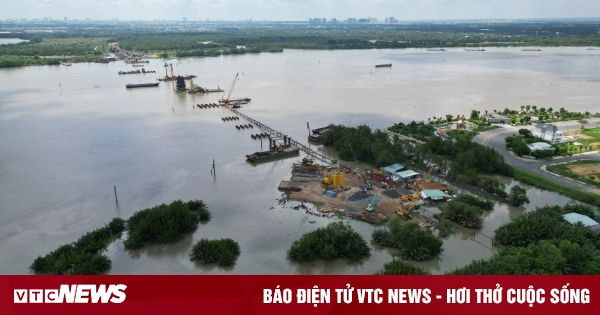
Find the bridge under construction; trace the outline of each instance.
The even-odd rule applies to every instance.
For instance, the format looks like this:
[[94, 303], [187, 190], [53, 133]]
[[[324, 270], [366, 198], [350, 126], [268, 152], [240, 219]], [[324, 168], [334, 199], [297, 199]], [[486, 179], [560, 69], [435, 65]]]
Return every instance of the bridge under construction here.
[[345, 168], [350, 169], [349, 167], [339, 162], [338, 160], [332, 159], [317, 152], [311, 149], [305, 145], [270, 127], [244, 114], [233, 108], [228, 106], [231, 111], [237, 115], [253, 123], [257, 126], [262, 130], [270, 134], [272, 138], [278, 139], [282, 139], [291, 145], [296, 147], [305, 152], [308, 156], [312, 158], [337, 167], [341, 169]]

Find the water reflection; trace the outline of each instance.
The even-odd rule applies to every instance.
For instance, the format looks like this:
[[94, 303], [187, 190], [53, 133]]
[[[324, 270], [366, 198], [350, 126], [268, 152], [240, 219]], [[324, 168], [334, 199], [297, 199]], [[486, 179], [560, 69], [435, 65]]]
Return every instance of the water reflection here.
[[[113, 262], [111, 273], [126, 274], [228, 273], [251, 274], [326, 273], [373, 273], [392, 258], [393, 250], [375, 249], [372, 256], [359, 265], [349, 265], [343, 260], [298, 264], [286, 260], [286, 253], [293, 242], [304, 234], [339, 219], [319, 217], [305, 211], [282, 208], [277, 202], [279, 181], [289, 179], [291, 166], [303, 157], [249, 166], [244, 155], [260, 150], [260, 141], [250, 139], [251, 130], [237, 130], [234, 123], [223, 122], [221, 118], [233, 114], [224, 108], [198, 109], [195, 104], [216, 103], [222, 95], [213, 93], [192, 95], [172, 93], [172, 85], [162, 82], [158, 88], [126, 90], [125, 83], [154, 82], [157, 75], [119, 76], [118, 71], [130, 70], [132, 66], [119, 62], [106, 64], [82, 63], [69, 67], [53, 66], [0, 69], [0, 169], [0, 253], [0, 273], [28, 273], [27, 268], [34, 259], [101, 226], [115, 216], [128, 218], [136, 211], [174, 200], [204, 199], [214, 217], [180, 242], [166, 245], [151, 245], [137, 251], [125, 251], [121, 238], [110, 244], [105, 252]], [[484, 54], [463, 54], [453, 50], [445, 55], [442, 63], [439, 55], [420, 50], [301, 51], [287, 50], [282, 54], [253, 54], [212, 58], [184, 58], [174, 64], [175, 73], [196, 73], [195, 83], [207, 87], [226, 86], [237, 72], [244, 70], [233, 96], [253, 98], [242, 111], [304, 143], [307, 135], [306, 121], [314, 128], [334, 123], [352, 126], [367, 124], [375, 128], [383, 128], [399, 121], [423, 120], [447, 108], [466, 115], [473, 109], [501, 109], [516, 97], [559, 108], [566, 97], [571, 100], [570, 109], [578, 111], [595, 111], [600, 94], [597, 76], [600, 64], [584, 50], [577, 48], [548, 48], [538, 57], [528, 57], [525, 65], [520, 50], [495, 48]], [[487, 258], [492, 254], [484, 240], [471, 240], [468, 232], [458, 231], [444, 240], [445, 251], [435, 260], [417, 263], [433, 273], [441, 273], [463, 265], [473, 259]], [[239, 242], [242, 253], [233, 267], [197, 266], [187, 258], [192, 244], [202, 238], [216, 239], [229, 237]], [[493, 211], [485, 215], [481, 232], [487, 235], [525, 210], [497, 204]], [[532, 203], [525, 206], [526, 212], [546, 203], [567, 204], [569, 198], [527, 189]], [[375, 226], [362, 222], [343, 219], [369, 241]], [[373, 63], [394, 62], [394, 68], [371, 74]], [[163, 61], [153, 60], [144, 66], [149, 70], [163, 70]], [[115, 206], [113, 186], [117, 186], [120, 207]], [[214, 158], [216, 163], [216, 180], [209, 174]], [[519, 68], [507, 69], [513, 61], [519, 62]], [[349, 163], [357, 168], [369, 167], [361, 163]], [[320, 152], [331, 153], [329, 148], [317, 147]]]

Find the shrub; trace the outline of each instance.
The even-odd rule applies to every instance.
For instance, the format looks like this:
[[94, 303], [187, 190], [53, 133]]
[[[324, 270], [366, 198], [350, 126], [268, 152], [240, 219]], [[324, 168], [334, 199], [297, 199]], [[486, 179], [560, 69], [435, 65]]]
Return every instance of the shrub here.
[[448, 202], [446, 207], [441, 211], [440, 217], [448, 219], [462, 226], [472, 228], [477, 228], [481, 226], [482, 220], [480, 215], [484, 212], [481, 208], [467, 204], [463, 202], [453, 200]]
[[345, 225], [341, 222], [334, 222], [325, 227], [303, 235], [300, 239], [294, 241], [291, 247], [288, 251], [288, 257], [292, 260], [301, 262], [308, 261], [318, 258], [328, 260], [338, 258], [348, 259], [352, 262], [356, 262], [366, 257], [370, 256], [370, 249], [363, 237], [352, 229], [349, 225]]
[[579, 213], [588, 216], [594, 220], [598, 220], [592, 209], [586, 206], [580, 205], [566, 205], [565, 207], [553, 206], [546, 206], [518, 217], [511, 222], [498, 228], [495, 232], [495, 239], [505, 246], [527, 246], [532, 243], [535, 243], [541, 240], [564, 239], [577, 243], [581, 245], [590, 244], [600, 249], [600, 238], [596, 235], [588, 228], [580, 224], [573, 225], [563, 219], [561, 215], [572, 212]]
[[483, 198], [468, 194], [461, 194], [452, 200], [454, 202], [460, 202], [473, 206], [478, 207], [484, 210], [492, 210], [494, 205], [494, 202]]
[[526, 190], [520, 186], [516, 185], [511, 188], [511, 192], [508, 196], [508, 200], [510, 204], [517, 207], [530, 202], [530, 201], [526, 195]]
[[409, 263], [394, 259], [393, 261], [384, 264], [383, 268], [380, 270], [378, 270], [376, 274], [381, 275], [423, 275], [430, 274], [423, 269], [423, 268], [415, 266]]
[[203, 238], [194, 245], [189, 255], [191, 261], [197, 260], [203, 263], [210, 263], [217, 262], [222, 266], [230, 265], [234, 264], [240, 252], [240, 248], [237, 242], [236, 242], [231, 239], [209, 240]]
[[105, 255], [98, 255], [98, 252], [105, 247], [110, 237], [122, 232], [125, 228], [125, 221], [120, 218], [114, 218], [108, 225], [85, 234], [74, 243], [62, 245], [59, 248], [43, 257], [39, 256], [35, 259], [30, 268], [34, 272], [40, 274], [100, 274], [109, 270], [111, 266], [111, 262]]
[[409, 222], [395, 231], [387, 231], [380, 229], [373, 231], [372, 235], [373, 241], [382, 245], [399, 249], [401, 252], [401, 258], [409, 260], [424, 260], [429, 259], [441, 253], [443, 242], [435, 237], [430, 230], [422, 230], [417, 222]]
[[200, 220], [210, 218], [210, 214], [202, 201], [197, 200], [184, 203], [180, 200], [177, 200], [168, 205], [164, 204], [136, 212], [127, 222], [127, 228], [129, 232], [128, 238], [124, 242], [126, 249], [133, 249], [141, 248], [144, 243], [159, 243], [176, 241], [182, 238], [183, 234], [195, 231]]

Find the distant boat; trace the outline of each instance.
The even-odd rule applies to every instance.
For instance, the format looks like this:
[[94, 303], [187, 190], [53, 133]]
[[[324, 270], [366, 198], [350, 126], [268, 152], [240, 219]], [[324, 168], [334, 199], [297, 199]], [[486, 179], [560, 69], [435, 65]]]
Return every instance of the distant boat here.
[[541, 49], [523, 49], [520, 51], [541, 51]]
[[596, 47], [589, 47], [591, 48], [587, 48], [587, 50], [600, 50], [600, 48]]
[[446, 51], [445, 49], [441, 48], [435, 48], [431, 49], [427, 49], [427, 51]]
[[463, 49], [466, 51], [485, 51], [485, 49]]
[[130, 88], [147, 87], [154, 87], [159, 85], [159, 83], [143, 83], [141, 84], [128, 84], [127, 83], [126, 88]]
[[374, 67], [392, 67], [392, 64], [390, 63], [388, 64], [379, 64]]
[[67, 66], [72, 66], [72, 64], [67, 61], [62, 63], [64, 64], [62, 65]]

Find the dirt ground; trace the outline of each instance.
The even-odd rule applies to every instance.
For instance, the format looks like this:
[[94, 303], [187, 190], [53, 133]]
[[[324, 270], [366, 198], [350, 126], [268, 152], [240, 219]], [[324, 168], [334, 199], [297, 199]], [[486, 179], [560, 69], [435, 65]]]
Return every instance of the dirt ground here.
[[[338, 189], [336, 197], [331, 197], [325, 194], [325, 190], [322, 186], [323, 177], [336, 173], [340, 173], [338, 169], [332, 168], [317, 167], [315, 166], [306, 166], [296, 167], [292, 172], [292, 179], [289, 181], [282, 181], [280, 185], [280, 190], [287, 191], [289, 199], [297, 201], [312, 203], [317, 206], [317, 210], [322, 213], [336, 213], [342, 211], [349, 216], [372, 223], [377, 223], [383, 219], [388, 219], [397, 211], [400, 198], [391, 198], [382, 193], [385, 189], [374, 187], [366, 192], [373, 195], [377, 194], [380, 203], [376, 206], [372, 212], [365, 211], [372, 197], [365, 198], [358, 201], [350, 201], [349, 198], [358, 192], [362, 191], [363, 181], [361, 177], [360, 170], [344, 170], [344, 189]], [[315, 177], [306, 177], [307, 173]], [[299, 174], [305, 176], [296, 176]]]
[[591, 175], [595, 177], [594, 181], [599, 182], [600, 182], [600, 164], [579, 164], [577, 165], [572, 165], [568, 166], [569, 170], [574, 173], [581, 176], [587, 177]]

